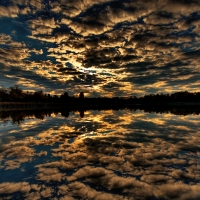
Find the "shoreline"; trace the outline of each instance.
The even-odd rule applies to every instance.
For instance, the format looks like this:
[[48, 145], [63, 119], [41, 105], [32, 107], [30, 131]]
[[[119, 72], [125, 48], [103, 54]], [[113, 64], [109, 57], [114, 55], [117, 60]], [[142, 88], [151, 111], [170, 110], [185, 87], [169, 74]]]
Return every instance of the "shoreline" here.
[[123, 103], [104, 104], [100, 104], [74, 103], [56, 103], [58, 102], [54, 103], [34, 102], [0, 102], [0, 111], [13, 110], [31, 110], [46, 109], [44, 110], [53, 109], [68, 109], [73, 110], [73, 109], [77, 110], [81, 110], [88, 109], [86, 110], [99, 109], [116, 109], [135, 108], [152, 107], [172, 107], [177, 106], [177, 108], [190, 107], [200, 107], [200, 102], [179, 102], [159, 103], [135, 103], [131, 104]]

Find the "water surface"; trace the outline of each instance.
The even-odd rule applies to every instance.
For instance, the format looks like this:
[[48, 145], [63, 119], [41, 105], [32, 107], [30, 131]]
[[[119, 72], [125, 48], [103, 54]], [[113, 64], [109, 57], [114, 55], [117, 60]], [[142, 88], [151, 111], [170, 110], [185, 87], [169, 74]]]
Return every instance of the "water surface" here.
[[58, 113], [49, 116], [30, 116], [20, 123], [13, 123], [13, 120], [2, 120], [0, 124], [0, 199], [103, 199], [155, 199], [200, 199], [200, 115], [183, 115], [147, 113], [140, 111], [121, 110], [117, 111], [107, 110], [109, 111], [88, 111], [81, 115], [77, 112], [71, 112], [67, 118]]

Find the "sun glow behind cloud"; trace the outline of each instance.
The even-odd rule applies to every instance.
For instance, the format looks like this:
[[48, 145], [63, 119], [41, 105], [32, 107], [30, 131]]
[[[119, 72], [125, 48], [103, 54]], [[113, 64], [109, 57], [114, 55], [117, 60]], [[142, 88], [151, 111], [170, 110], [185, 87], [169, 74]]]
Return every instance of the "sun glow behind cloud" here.
[[[200, 3], [194, 0], [189, 2], [166, 0], [159, 1], [152, 0], [147, 2], [138, 0], [130, 1], [107, 0], [103, 1], [79, 0], [71, 1], [67, 0], [49, 1], [36, 0], [28, 1], [11, 0], [0, 2], [0, 44], [1, 86], [5, 87], [19, 84], [25, 89], [37, 88], [52, 93], [60, 93], [67, 91], [71, 94], [77, 93], [81, 90], [92, 96], [107, 95], [111, 96], [138, 95], [155, 92], [171, 92], [183, 90], [199, 91], [199, 46], [200, 42], [199, 27], [200, 15], [199, 11]], [[24, 84], [23, 78], [34, 85]], [[14, 74], [15, 78], [11, 78]]]

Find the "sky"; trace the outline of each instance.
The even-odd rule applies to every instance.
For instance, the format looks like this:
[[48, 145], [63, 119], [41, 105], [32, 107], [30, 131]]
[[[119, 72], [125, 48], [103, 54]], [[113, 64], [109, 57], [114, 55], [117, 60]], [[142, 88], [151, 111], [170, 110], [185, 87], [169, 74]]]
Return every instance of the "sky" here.
[[171, 93], [179, 91], [200, 92], [200, 0], [99, 0], [0, 0], [0, 87], [10, 87], [18, 84], [22, 89], [32, 91], [42, 90], [46, 93], [55, 94], [61, 94], [66, 91], [71, 95], [76, 95], [83, 91], [87, 97], [109, 96], [140, 96], [151, 93]]

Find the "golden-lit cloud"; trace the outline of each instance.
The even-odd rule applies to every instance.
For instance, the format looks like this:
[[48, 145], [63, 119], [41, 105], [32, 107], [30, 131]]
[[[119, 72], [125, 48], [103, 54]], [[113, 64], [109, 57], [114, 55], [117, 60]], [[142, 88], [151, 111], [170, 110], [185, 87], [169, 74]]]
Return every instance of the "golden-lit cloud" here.
[[13, 18], [17, 17], [19, 13], [19, 9], [18, 6], [14, 5], [12, 6], [5, 7], [1, 6], [0, 7], [0, 17], [9, 17]]
[[[199, 69], [199, 2], [195, 0], [188, 2], [182, 1], [163, 0], [159, 1], [151, 0], [147, 2], [139, 1], [125, 1], [105, 0], [101, 1], [81, 0], [70, 1], [66, 0], [51, 1], [33, 0], [12, 0], [8, 2], [0, 2], [0, 19], [2, 24], [6, 24], [7, 29], [0, 28], [0, 62], [2, 66], [2, 84], [11, 86], [17, 83], [26, 89], [33, 89], [33, 80], [36, 88], [44, 83], [40, 88], [51, 94], [59, 94], [66, 90], [73, 94], [82, 90], [89, 96], [117, 96], [134, 95], [139, 96], [148, 93], [172, 92], [184, 90], [199, 91], [198, 75]], [[14, 70], [19, 70], [20, 77], [28, 80], [31, 76], [31, 84], [9, 78], [5, 75], [13, 76]]]

